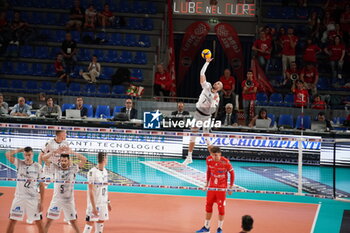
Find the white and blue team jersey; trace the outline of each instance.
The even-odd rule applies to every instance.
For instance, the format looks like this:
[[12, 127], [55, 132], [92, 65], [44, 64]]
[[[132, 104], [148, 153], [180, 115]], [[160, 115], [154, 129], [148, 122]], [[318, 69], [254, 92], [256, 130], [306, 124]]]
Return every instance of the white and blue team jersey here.
[[[96, 167], [94, 167], [88, 171], [88, 182], [97, 183], [107, 183], [108, 181], [108, 173], [106, 169], [100, 170]], [[108, 185], [94, 185], [94, 192], [95, 204], [96, 206], [101, 205], [108, 204]], [[91, 195], [87, 195], [87, 201], [88, 207], [91, 207], [90, 196]], [[89, 194], [89, 189], [88, 192]]]
[[219, 105], [220, 98], [218, 94], [219, 93], [212, 93], [212, 85], [208, 82], [203, 82], [202, 84], [201, 82], [202, 89], [203, 89], [196, 104], [196, 108], [201, 112], [207, 115], [210, 115], [216, 112], [216, 110]]
[[[78, 173], [79, 169], [78, 165], [74, 164], [70, 166], [66, 169], [63, 169], [59, 166], [55, 164], [51, 164], [52, 167], [53, 165], [54, 176], [55, 180], [64, 181], [75, 181], [76, 177], [77, 172]], [[54, 192], [53, 199], [68, 200], [73, 200], [74, 198], [74, 184], [72, 183], [55, 183], [54, 186]]]
[[[17, 168], [17, 179], [41, 179], [43, 178], [42, 171], [42, 167], [39, 163], [35, 162], [34, 162], [30, 165], [28, 165], [22, 160], [15, 158], [15, 162], [14, 164]], [[38, 188], [39, 182], [35, 181], [17, 181], [16, 186], [15, 197], [32, 199], [33, 198], [39, 198]]]

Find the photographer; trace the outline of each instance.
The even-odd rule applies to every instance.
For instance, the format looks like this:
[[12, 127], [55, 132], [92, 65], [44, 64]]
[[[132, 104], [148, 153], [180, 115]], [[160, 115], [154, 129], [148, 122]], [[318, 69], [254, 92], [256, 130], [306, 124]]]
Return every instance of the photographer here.
[[300, 71], [299, 71], [295, 62], [292, 62], [289, 68], [289, 69], [286, 70], [285, 75], [285, 80], [284, 78], [283, 86], [290, 88], [295, 81], [299, 79], [300, 79]]
[[245, 114], [245, 119], [246, 125], [248, 125], [251, 119], [251, 118], [255, 116], [255, 109], [254, 111], [255, 105], [256, 96], [258, 85], [259, 85], [257, 81], [253, 80], [253, 71], [249, 70], [246, 75], [247, 75], [247, 79], [242, 82], [242, 87], [243, 91], [242, 92], [243, 106]]
[[308, 63], [302, 70], [300, 74], [300, 80], [304, 81], [305, 88], [309, 90], [311, 90], [312, 95], [315, 95], [317, 92], [317, 84], [319, 77], [318, 71], [316, 67], [311, 63]]

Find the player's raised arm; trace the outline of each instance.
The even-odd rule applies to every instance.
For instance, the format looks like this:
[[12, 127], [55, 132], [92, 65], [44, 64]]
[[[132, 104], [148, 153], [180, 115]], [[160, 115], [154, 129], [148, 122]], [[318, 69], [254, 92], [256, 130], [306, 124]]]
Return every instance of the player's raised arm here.
[[73, 155], [77, 156], [77, 157], [80, 161], [78, 165], [80, 168], [84, 167], [85, 163], [86, 163], [87, 159], [84, 155], [81, 154], [76, 152], [73, 150], [69, 148], [69, 154], [73, 154]]
[[213, 59], [214, 58], [206, 58], [206, 61], [202, 68], [200, 72], [200, 82], [201, 84], [205, 82], [206, 82], [206, 78], [205, 73], [207, 68], [209, 64]]
[[14, 155], [21, 152], [24, 152], [24, 148], [18, 148], [20, 149], [10, 150], [12, 151], [7, 151], [5, 154], [6, 158], [13, 164], [15, 163], [16, 157], [15, 159]]

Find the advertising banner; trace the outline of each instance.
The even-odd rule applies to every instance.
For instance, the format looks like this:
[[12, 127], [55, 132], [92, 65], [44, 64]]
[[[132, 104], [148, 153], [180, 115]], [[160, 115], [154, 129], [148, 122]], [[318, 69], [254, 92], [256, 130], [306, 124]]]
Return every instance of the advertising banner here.
[[236, 75], [237, 75], [238, 81], [240, 84], [244, 79], [243, 69], [244, 67], [244, 60], [243, 56], [242, 47], [237, 33], [234, 27], [227, 23], [220, 23], [215, 26], [215, 31], [218, 38], [229, 61], [229, 63], [234, 70]]
[[177, 87], [181, 87], [180, 86], [191, 65], [193, 60], [205, 39], [210, 29], [209, 25], [204, 22], [193, 22], [187, 29], [185, 34], [183, 38], [180, 52], [179, 61], [177, 81]]
[[176, 15], [186, 15], [197, 16], [201, 15], [210, 16], [228, 16], [233, 17], [231, 16], [246, 17], [254, 17], [256, 13], [256, 9], [255, 0], [194, 0], [188, 1], [190, 0], [173, 0], [173, 13]]

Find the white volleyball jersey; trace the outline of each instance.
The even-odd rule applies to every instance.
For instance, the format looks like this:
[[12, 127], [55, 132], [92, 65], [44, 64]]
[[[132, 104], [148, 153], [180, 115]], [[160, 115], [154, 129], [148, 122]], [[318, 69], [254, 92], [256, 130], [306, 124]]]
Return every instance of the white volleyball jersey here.
[[208, 82], [203, 82], [201, 85], [203, 90], [202, 91], [196, 104], [196, 108], [201, 112], [207, 115], [210, 115], [216, 112], [217, 107], [219, 106], [219, 102], [220, 98], [218, 94], [219, 93], [213, 93], [211, 92], [212, 88], [212, 85]]
[[[54, 168], [54, 176], [55, 180], [64, 181], [75, 181], [76, 177], [77, 172], [78, 173], [79, 169], [78, 165], [74, 164], [70, 166], [66, 169], [63, 169], [59, 166], [55, 164], [50, 164], [52, 165], [50, 166]], [[61, 199], [68, 200], [74, 199], [74, 184], [70, 183], [55, 183], [54, 186], [54, 192], [53, 199], [57, 198], [58, 199], [63, 200]]]
[[[96, 167], [94, 167], [89, 170], [88, 175], [88, 182], [99, 183], [107, 183], [108, 181], [108, 173], [106, 169], [100, 170]], [[94, 187], [94, 191], [95, 205], [100, 205], [107, 204], [108, 202], [108, 185], [96, 185], [95, 183]], [[87, 202], [88, 206], [91, 206], [89, 191], [89, 187], [88, 189]]]
[[[42, 171], [42, 167], [39, 163], [35, 162], [34, 162], [30, 165], [24, 164], [26, 163], [22, 160], [16, 158], [14, 163], [17, 168], [17, 179], [41, 179], [43, 178]], [[38, 188], [39, 182], [33, 181], [17, 181], [16, 186], [15, 197], [32, 199], [30, 198], [39, 198]]]
[[[56, 150], [60, 147], [64, 147], [69, 146], [69, 143], [65, 140], [59, 143], [57, 143], [55, 139], [50, 139], [45, 145], [42, 149], [42, 152], [45, 154]], [[59, 158], [60, 158], [60, 154], [53, 154], [50, 159], [52, 163], [57, 164], [58, 164]]]

